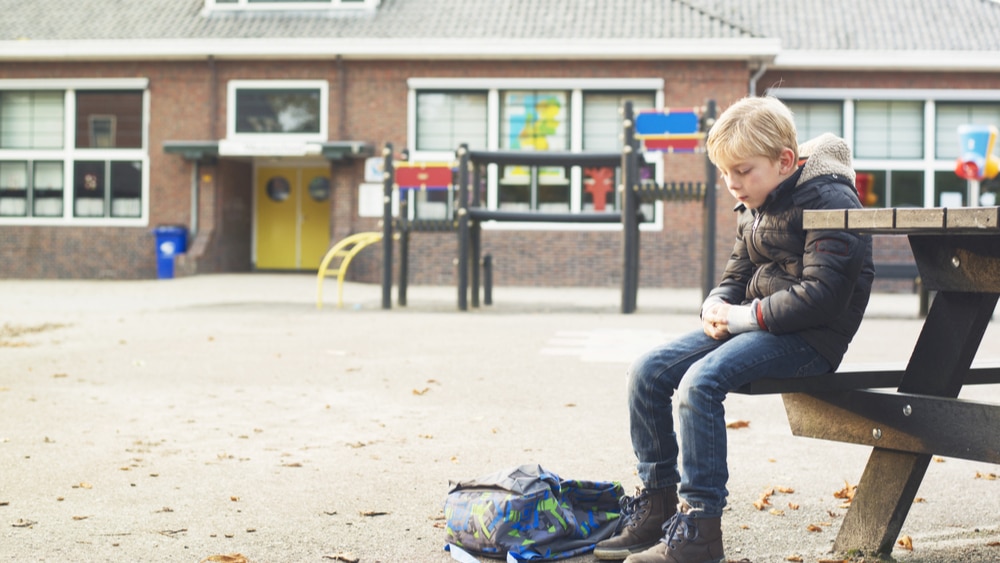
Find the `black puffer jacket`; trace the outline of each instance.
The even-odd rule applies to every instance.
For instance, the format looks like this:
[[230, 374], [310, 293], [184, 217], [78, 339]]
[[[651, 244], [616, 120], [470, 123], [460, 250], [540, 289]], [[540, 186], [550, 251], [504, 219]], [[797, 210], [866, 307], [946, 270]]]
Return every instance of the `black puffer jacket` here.
[[776, 334], [799, 332], [836, 370], [859, 326], [869, 299], [874, 273], [871, 237], [839, 230], [802, 230], [803, 209], [840, 209], [861, 207], [854, 184], [855, 174], [852, 168], [849, 148], [843, 140], [831, 134], [826, 134], [800, 146], [799, 153], [805, 162], [794, 175], [772, 192], [760, 208], [752, 211], [741, 204], [735, 209], [739, 213], [736, 242], [721, 282], [709, 295], [703, 308], [721, 300], [733, 304], [747, 304], [760, 298], [760, 313], [767, 330]]

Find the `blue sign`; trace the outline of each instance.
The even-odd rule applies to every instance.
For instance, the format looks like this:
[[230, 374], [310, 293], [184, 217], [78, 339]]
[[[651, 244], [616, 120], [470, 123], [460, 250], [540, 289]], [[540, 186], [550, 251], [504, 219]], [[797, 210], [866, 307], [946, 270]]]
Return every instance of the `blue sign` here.
[[651, 111], [637, 113], [635, 120], [635, 137], [667, 136], [672, 135], [686, 135], [697, 133], [699, 128], [699, 121], [698, 116], [692, 109], [674, 110], [666, 109], [662, 111]]

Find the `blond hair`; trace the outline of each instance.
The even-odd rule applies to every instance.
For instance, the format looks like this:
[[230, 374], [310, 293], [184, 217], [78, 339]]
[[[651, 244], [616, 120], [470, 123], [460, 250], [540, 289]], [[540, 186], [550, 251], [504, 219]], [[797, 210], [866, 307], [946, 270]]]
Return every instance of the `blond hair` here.
[[709, 158], [716, 166], [726, 167], [753, 157], [764, 156], [774, 162], [778, 160], [781, 153], [786, 148], [790, 149], [798, 161], [797, 134], [792, 113], [786, 105], [773, 96], [743, 98], [726, 109], [712, 126], [707, 136], [706, 145]]

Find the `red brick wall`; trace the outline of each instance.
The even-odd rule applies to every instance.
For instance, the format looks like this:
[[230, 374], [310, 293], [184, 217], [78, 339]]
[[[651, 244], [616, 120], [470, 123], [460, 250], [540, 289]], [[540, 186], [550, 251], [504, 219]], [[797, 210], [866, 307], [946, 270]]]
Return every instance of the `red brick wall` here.
[[[164, 141], [212, 141], [226, 137], [226, 83], [231, 80], [276, 79], [328, 80], [330, 105], [328, 126], [331, 140], [361, 140], [373, 144], [377, 155], [388, 141], [400, 152], [406, 146], [407, 78], [418, 77], [663, 78], [667, 106], [699, 106], [714, 98], [720, 112], [731, 102], [745, 95], [749, 72], [741, 62], [657, 61], [454, 61], [225, 61], [4, 64], [0, 78], [144, 77], [149, 79], [150, 219], [147, 228], [0, 226], [0, 277], [93, 277], [152, 278], [156, 273], [151, 227], [163, 224], [190, 225], [192, 163], [162, 149]], [[483, 251], [495, 259], [495, 284], [617, 286], [621, 279], [621, 231], [524, 231], [492, 230], [483, 232]], [[252, 267], [253, 172], [250, 160], [222, 158], [216, 165], [204, 165], [199, 175], [199, 232], [204, 236], [194, 272], [245, 271]], [[663, 231], [641, 233], [640, 286], [700, 287], [704, 213], [700, 203], [665, 202]], [[829, 73], [798, 71], [769, 71], [758, 82], [761, 88], [778, 83], [785, 87], [887, 88], [935, 88], [941, 85], [941, 74]], [[332, 161], [331, 241], [360, 231], [381, 231], [380, 219], [358, 217], [358, 187], [364, 173], [361, 160]], [[410, 284], [454, 284], [457, 237], [452, 233], [413, 233], [410, 245]], [[717, 195], [716, 279], [730, 253], [734, 220], [731, 197], [720, 184]], [[670, 155], [665, 158], [665, 181], [704, 181], [706, 165], [704, 155]], [[353, 261], [349, 278], [376, 283], [381, 280], [381, 246], [372, 246]], [[999, 76], [966, 73], [948, 75], [948, 88], [1000, 88]], [[394, 266], [398, 271], [399, 246], [394, 242]]]

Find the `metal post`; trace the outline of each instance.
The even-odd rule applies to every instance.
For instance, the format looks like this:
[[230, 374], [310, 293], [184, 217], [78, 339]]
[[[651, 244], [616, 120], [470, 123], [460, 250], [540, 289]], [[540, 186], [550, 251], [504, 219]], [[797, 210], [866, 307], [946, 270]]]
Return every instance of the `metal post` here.
[[484, 297], [484, 305], [492, 305], [493, 266], [491, 254], [486, 254], [483, 259], [483, 275]]
[[384, 161], [383, 168], [383, 223], [382, 227], [383, 259], [382, 286], [382, 309], [391, 309], [392, 265], [393, 261], [392, 252], [393, 240], [392, 217], [392, 197], [394, 181], [393, 154], [393, 147], [391, 143], [386, 143], [383, 152]]
[[459, 164], [459, 187], [458, 202], [456, 211], [458, 222], [458, 253], [457, 262], [458, 309], [462, 311], [467, 310], [469, 261], [469, 246], [470, 230], [468, 212], [468, 185], [469, 181], [468, 168], [468, 147], [465, 143], [458, 148]]
[[617, 187], [622, 193], [623, 265], [621, 302], [621, 313], [628, 314], [635, 311], [637, 286], [638, 230], [636, 193], [634, 188], [638, 175], [638, 167], [637, 148], [634, 137], [634, 115], [632, 101], [626, 101], [623, 108], [623, 142], [621, 172], [622, 183]]
[[[481, 232], [480, 221], [476, 220], [471, 222], [470, 227], [470, 249], [471, 255], [470, 259], [471, 277], [470, 283], [471, 297], [471, 307], [478, 308], [480, 304], [480, 268], [481, 246]], [[473, 172], [473, 179], [471, 199], [471, 208], [480, 208], [479, 186], [480, 176], [479, 166], [474, 165]]]
[[[706, 153], [706, 181], [703, 210], [703, 232], [702, 275], [702, 285], [703, 299], [706, 298], [715, 285], [715, 268], [716, 218], [716, 192], [717, 170], [713, 163], [709, 160]], [[716, 115], [716, 101], [709, 99], [706, 103], [705, 111], [702, 117], [702, 130], [706, 135], [714, 123]]]
[[407, 306], [408, 267], [409, 234], [408, 221], [408, 199], [401, 194], [400, 201], [400, 261], [398, 291], [397, 303], [401, 306]]

